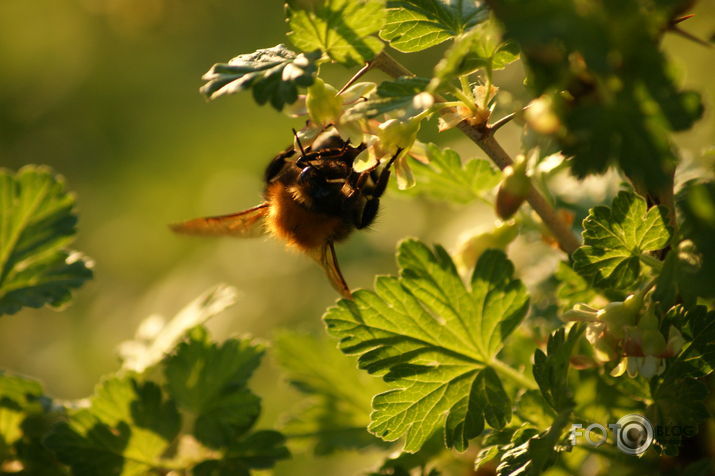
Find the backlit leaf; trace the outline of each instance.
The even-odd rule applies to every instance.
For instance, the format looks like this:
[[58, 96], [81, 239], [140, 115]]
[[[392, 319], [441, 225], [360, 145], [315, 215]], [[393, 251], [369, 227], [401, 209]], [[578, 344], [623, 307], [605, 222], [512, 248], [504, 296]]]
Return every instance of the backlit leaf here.
[[468, 30], [486, 19], [488, 15], [487, 7], [481, 2], [473, 0], [390, 0], [387, 4], [388, 8], [387, 19], [384, 27], [380, 32], [380, 37], [389, 42], [391, 47], [403, 52], [416, 52], [444, 42]]
[[260, 400], [246, 386], [247, 381], [258, 365], [264, 351], [262, 347], [245, 340], [230, 339], [219, 345], [210, 341], [202, 328], [197, 328], [189, 334], [188, 340], [178, 345], [175, 353], [166, 359], [165, 372], [168, 390], [175, 399], [179, 407], [185, 409], [195, 415], [194, 436], [203, 443], [211, 447], [227, 446], [250, 429], [255, 422], [260, 412]]
[[667, 223], [667, 210], [663, 207], [653, 207], [648, 210], [644, 199], [632, 193], [621, 191], [613, 201], [611, 207], [599, 206], [591, 209], [588, 216], [583, 223], [584, 229], [583, 234], [584, 244], [572, 255], [574, 268], [581, 275], [592, 280], [594, 285], [601, 288], [628, 288], [639, 278], [641, 254], [664, 248], [670, 240], [671, 231]]
[[434, 431], [444, 427], [446, 443], [463, 451], [469, 439], [481, 433], [485, 421], [495, 427], [502, 427], [511, 417], [511, 406], [499, 378], [489, 366], [507, 338], [523, 318], [528, 308], [528, 297], [523, 283], [513, 278], [513, 266], [501, 251], [488, 250], [479, 258], [468, 289], [462, 282], [449, 255], [439, 245], [433, 251], [419, 241], [406, 239], [399, 247], [398, 258], [400, 277], [378, 277], [374, 291], [356, 291], [353, 301], [342, 300], [323, 316], [329, 332], [340, 339], [340, 349], [347, 354], [360, 354], [359, 366], [371, 373], [377, 373], [394, 388], [375, 397], [369, 430], [388, 442], [405, 436], [405, 451], [416, 452]]
[[212, 100], [224, 95], [232, 94], [245, 90], [252, 90], [254, 99], [261, 105], [269, 101], [275, 109], [280, 110], [286, 105], [293, 104], [298, 98], [298, 88], [310, 86], [314, 80], [317, 69], [315, 62], [320, 56], [319, 52], [297, 54], [281, 44], [271, 48], [260, 49], [252, 53], [237, 56], [225, 64], [216, 64], [201, 78], [207, 82], [199, 91]]
[[77, 217], [73, 212], [75, 201], [74, 196], [66, 191], [63, 180], [46, 167], [26, 166], [15, 174], [0, 168], [0, 315], [13, 314], [25, 306], [37, 308], [46, 305], [57, 307], [68, 302], [71, 297], [71, 290], [80, 286], [92, 276], [88, 262], [77, 253], [66, 249], [75, 238]]
[[382, 42], [373, 35], [383, 26], [385, 19], [384, 0], [327, 0], [311, 6], [301, 6], [297, 1], [288, 1], [287, 16], [291, 31], [288, 35], [294, 45], [304, 51], [320, 50], [333, 60], [348, 66], [361, 64], [375, 57], [383, 48]]

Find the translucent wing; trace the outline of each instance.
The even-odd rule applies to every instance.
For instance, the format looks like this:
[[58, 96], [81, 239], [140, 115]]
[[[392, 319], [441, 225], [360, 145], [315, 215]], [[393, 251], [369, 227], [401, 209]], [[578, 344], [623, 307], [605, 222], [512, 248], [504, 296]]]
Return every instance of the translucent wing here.
[[214, 236], [231, 236], [243, 238], [249, 238], [261, 236], [267, 233], [264, 224], [264, 220], [269, 211], [268, 203], [264, 203], [257, 206], [237, 213], [219, 216], [207, 217], [199, 218], [176, 224], [169, 225], [174, 232], [193, 235]]
[[308, 255], [317, 261], [325, 271], [333, 287], [346, 299], [352, 299], [352, 295], [346, 282], [340, 270], [332, 241], [328, 241], [322, 246], [308, 252]]

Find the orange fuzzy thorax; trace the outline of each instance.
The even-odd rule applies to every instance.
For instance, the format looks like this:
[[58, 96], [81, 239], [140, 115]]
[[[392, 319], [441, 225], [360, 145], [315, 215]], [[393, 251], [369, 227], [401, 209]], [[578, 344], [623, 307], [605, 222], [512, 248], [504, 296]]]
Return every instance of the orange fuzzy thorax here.
[[322, 246], [329, 240], [336, 241], [345, 237], [349, 231], [345, 229], [345, 223], [341, 218], [311, 211], [296, 201], [296, 197], [280, 182], [276, 182], [269, 185], [266, 191], [266, 198], [270, 205], [270, 211], [266, 219], [266, 226], [272, 235], [285, 241], [287, 245], [305, 252]]

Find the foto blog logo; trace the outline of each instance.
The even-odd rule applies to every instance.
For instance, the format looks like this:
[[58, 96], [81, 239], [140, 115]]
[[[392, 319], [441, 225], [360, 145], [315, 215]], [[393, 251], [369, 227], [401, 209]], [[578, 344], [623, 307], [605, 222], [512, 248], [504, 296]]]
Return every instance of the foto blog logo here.
[[631, 455], [640, 455], [648, 449], [653, 441], [654, 435], [653, 428], [647, 418], [637, 414], [629, 414], [620, 418], [617, 423], [608, 423], [608, 428], [598, 423], [593, 423], [584, 428], [582, 424], [573, 424], [571, 428], [569, 439], [574, 446], [578, 437], [583, 437], [587, 444], [596, 447], [600, 446], [607, 441], [609, 428], [613, 433], [616, 445], [621, 452]]

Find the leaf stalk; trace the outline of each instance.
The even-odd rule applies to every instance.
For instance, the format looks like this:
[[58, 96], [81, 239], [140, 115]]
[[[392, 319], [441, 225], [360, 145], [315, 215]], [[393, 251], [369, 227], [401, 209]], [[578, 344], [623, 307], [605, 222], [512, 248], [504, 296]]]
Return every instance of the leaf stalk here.
[[535, 381], [497, 358], [492, 358], [488, 364], [490, 366], [496, 371], [503, 376], [506, 377], [525, 388], [532, 390], [537, 390], [538, 386]]

